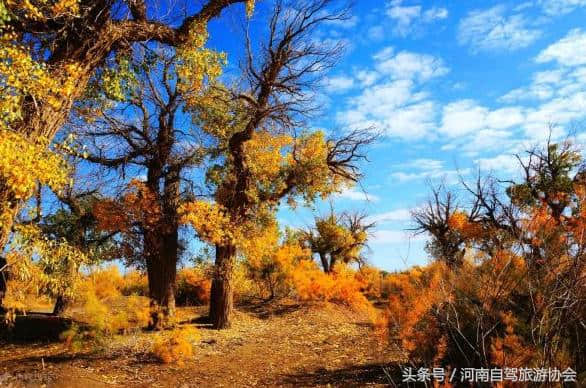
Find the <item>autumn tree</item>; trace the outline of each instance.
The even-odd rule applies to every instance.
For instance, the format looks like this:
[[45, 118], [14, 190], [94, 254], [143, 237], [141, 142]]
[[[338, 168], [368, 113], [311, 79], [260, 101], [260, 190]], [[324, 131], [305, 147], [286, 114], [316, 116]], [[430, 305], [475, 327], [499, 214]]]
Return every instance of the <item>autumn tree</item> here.
[[86, 160], [124, 176], [126, 171], [145, 176], [144, 180], [134, 178], [118, 201], [106, 201], [94, 207], [103, 227], [113, 231], [120, 229], [124, 235], [134, 234], [140, 237], [132, 240], [142, 247], [142, 259], [147, 270], [151, 302], [162, 309], [165, 316], [172, 316], [175, 308], [176, 268], [182, 247], [179, 237], [180, 220], [178, 213], [181, 203], [196, 195], [197, 182], [192, 178], [194, 171], [207, 156], [204, 134], [197, 125], [190, 123], [185, 107], [203, 96], [212, 81], [220, 74], [225, 55], [203, 48], [207, 36], [204, 30], [197, 34], [201, 39], [191, 45], [200, 45], [187, 56], [180, 50], [173, 51], [158, 47], [145, 47], [143, 53], [136, 53], [124, 66], [127, 77], [126, 88], [119, 90], [119, 96], [113, 95], [103, 81], [94, 89], [112, 100], [109, 104], [102, 104], [102, 99], [90, 101], [80, 109], [83, 119], [78, 124], [86, 129], [73, 129], [81, 136], [78, 148], [84, 151]]
[[[88, 260], [85, 264], [95, 264], [121, 257], [120, 247], [115, 238], [119, 231], [104, 231], [98, 227], [98, 221], [93, 212], [94, 205], [103, 199], [97, 189], [90, 189], [86, 190], [71, 186], [66, 186], [63, 190], [55, 194], [57, 198], [58, 210], [43, 216], [38, 220], [32, 220], [38, 223], [40, 229], [45, 238], [56, 241], [63, 240], [79, 251], [84, 253]], [[70, 301], [65, 293], [54, 294], [55, 300], [53, 315], [60, 315], [65, 311]], [[65, 262], [59, 264], [65, 268], [72, 268], [69, 263]], [[72, 274], [72, 278], [76, 275]]]
[[586, 270], [584, 228], [586, 220], [584, 210], [586, 197], [584, 164], [578, 150], [570, 142], [548, 143], [542, 148], [537, 147], [517, 156], [522, 178], [518, 180], [502, 180], [491, 176], [479, 178], [472, 183], [462, 181], [464, 196], [469, 202], [456, 204], [453, 194], [434, 194], [432, 205], [417, 211], [415, 220], [431, 234], [431, 243], [438, 249], [430, 250], [435, 260], [426, 268], [414, 269], [407, 274], [391, 275], [388, 281], [391, 286], [390, 326], [416, 363], [478, 367], [535, 365], [565, 369], [569, 365], [583, 371], [585, 359], [583, 339], [586, 289]]
[[[205, 2], [198, 12], [184, 12], [177, 6], [178, 18], [168, 23], [164, 12], [158, 12], [157, 2], [145, 0], [42, 0], [18, 1], [9, 0], [0, 2], [0, 121], [0, 247], [4, 248], [9, 239], [15, 217], [23, 203], [32, 195], [37, 180], [45, 185], [58, 186], [63, 183], [63, 163], [47, 148], [69, 116], [73, 104], [84, 95], [88, 84], [98, 71], [112, 75], [107, 59], [132, 50], [136, 42], [156, 41], [162, 44], [185, 49], [188, 57], [191, 43], [201, 39], [202, 27], [232, 4], [245, 3], [249, 15], [254, 5], [254, 0], [212, 0]], [[115, 82], [117, 77], [109, 77]], [[186, 9], [190, 2], [185, 2]]]
[[467, 246], [468, 236], [478, 224], [474, 222], [478, 209], [477, 203], [472, 206], [472, 210], [468, 213], [462, 212], [462, 207], [457, 201], [455, 194], [447, 189], [443, 185], [436, 188], [432, 186], [432, 195], [423, 205], [415, 209], [410, 213], [415, 224], [414, 233], [427, 233], [431, 238], [425, 248], [430, 256], [442, 261], [452, 267], [462, 266]]
[[323, 217], [316, 217], [315, 222], [315, 227], [309, 229], [302, 232], [301, 239], [303, 243], [309, 247], [314, 254], [317, 254], [322, 265], [323, 270], [328, 273], [332, 271], [337, 263], [356, 263], [361, 267], [366, 261], [362, 251], [367, 247], [369, 233], [375, 226], [375, 222], [369, 222], [365, 214], [354, 212], [343, 212], [337, 215], [332, 208], [330, 215]]
[[235, 257], [243, 242], [259, 232], [266, 218], [270, 218], [282, 199], [287, 198], [291, 204], [299, 197], [310, 203], [318, 196], [325, 196], [361, 178], [357, 162], [365, 158], [363, 147], [375, 139], [370, 132], [361, 130], [349, 132], [337, 139], [327, 139], [323, 133], [306, 130], [307, 113], [312, 112], [314, 106], [312, 89], [316, 87], [323, 72], [333, 65], [341, 47], [337, 45], [331, 47], [314, 39], [313, 33], [325, 23], [348, 18], [347, 8], [331, 10], [332, 0], [317, 0], [309, 2], [295, 3], [286, 8], [280, 1], [276, 3], [269, 25], [268, 38], [256, 56], [249, 45], [247, 62], [244, 67], [245, 80], [243, 85], [235, 90], [220, 87], [212, 89], [206, 98], [200, 100], [192, 107], [204, 130], [216, 139], [219, 158], [207, 171], [208, 183], [215, 189], [214, 202], [196, 201], [183, 207], [184, 219], [191, 223], [202, 237], [215, 246], [216, 254], [209, 315], [214, 328], [220, 329], [230, 327], [233, 304], [232, 273]]

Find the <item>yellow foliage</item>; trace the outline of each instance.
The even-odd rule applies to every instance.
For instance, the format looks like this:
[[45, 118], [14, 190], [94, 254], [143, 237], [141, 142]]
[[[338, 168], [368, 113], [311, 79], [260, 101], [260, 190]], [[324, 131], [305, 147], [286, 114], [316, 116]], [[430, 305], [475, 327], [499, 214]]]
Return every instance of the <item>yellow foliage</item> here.
[[93, 271], [84, 278], [83, 286], [87, 291], [92, 290], [96, 297], [101, 300], [119, 297], [121, 292], [120, 292], [124, 284], [124, 280], [116, 266], [112, 265], [105, 268]]
[[[7, 253], [6, 258], [10, 270], [12, 286], [9, 284], [11, 297], [4, 306], [13, 309], [20, 309], [27, 304], [26, 299], [33, 295], [40, 297], [44, 295], [53, 297], [59, 295], [71, 297], [75, 294], [78, 284], [78, 271], [80, 266], [88, 261], [84, 253], [68, 244], [65, 240], [50, 240], [43, 236], [40, 230], [35, 225], [18, 225], [16, 229], [16, 233]], [[18, 284], [26, 286], [18, 288]]]
[[222, 74], [222, 66], [226, 64], [226, 55], [209, 49], [203, 48], [208, 39], [207, 23], [192, 23], [189, 30], [189, 36], [185, 44], [177, 48], [177, 53], [178, 63], [176, 68], [178, 79], [178, 87], [186, 101], [188, 106], [192, 106], [198, 104], [198, 100], [205, 91], [204, 87], [205, 81], [212, 82]]
[[362, 291], [367, 297], [372, 298], [379, 298], [382, 294], [382, 275], [379, 270], [373, 267], [369, 266], [363, 266], [356, 274], [356, 278], [359, 283], [362, 284]]
[[450, 217], [448, 221], [448, 225], [453, 229], [461, 233], [464, 238], [469, 239], [473, 239], [483, 236], [483, 231], [481, 225], [478, 223], [470, 221], [468, 216], [465, 212], [461, 211], [455, 211]]
[[180, 214], [182, 214], [182, 223], [191, 224], [197, 232], [200, 238], [212, 244], [218, 244], [228, 242], [232, 242], [234, 238], [230, 221], [225, 212], [219, 205], [204, 201], [194, 201], [182, 205], [180, 209]]
[[[282, 172], [287, 166], [288, 158], [286, 158], [286, 150], [293, 145], [293, 140], [292, 136], [284, 134], [275, 134], [268, 131], [259, 131], [254, 133], [252, 139], [245, 143], [245, 153], [251, 173], [255, 183], [251, 188], [250, 196], [254, 197], [256, 195], [256, 190], [263, 189], [267, 186], [272, 186], [277, 182], [281, 185], [285, 185], [280, 176]], [[277, 186], [276, 190], [280, 189]]]
[[115, 265], [101, 270], [96, 270], [88, 275], [80, 282], [79, 290], [75, 302], [81, 306], [78, 319], [87, 324], [94, 330], [102, 334], [110, 335], [146, 327], [150, 320], [150, 310], [148, 299], [137, 295], [123, 296], [120, 291], [127, 286], [127, 280], [122, 277]]
[[9, 279], [7, 283], [7, 291], [3, 300], [3, 306], [10, 310], [23, 312], [24, 311], [28, 312], [33, 311], [50, 312], [53, 308], [53, 300], [48, 296], [38, 292], [36, 287], [30, 282], [17, 279]]
[[168, 333], [160, 333], [153, 345], [152, 350], [152, 354], [161, 362], [166, 364], [175, 363], [181, 366], [188, 360], [193, 357], [193, 342], [199, 338], [198, 332], [192, 327], [188, 327], [189, 328], [176, 329]]
[[204, 268], [198, 267], [193, 268], [185, 268], [180, 270], [177, 275], [176, 302], [179, 305], [199, 305], [206, 304], [210, 301], [211, 278], [210, 273], [206, 272]]
[[13, 12], [17, 14], [23, 14], [23, 18], [28, 18], [39, 21], [45, 21], [51, 18], [55, 18], [66, 14], [73, 17], [79, 14], [79, 0], [59, 0], [55, 2], [47, 0], [37, 0], [33, 2], [30, 0], [5, 0], [6, 6]]
[[65, 160], [47, 148], [47, 142], [40, 139], [31, 142], [25, 137], [9, 130], [0, 130], [0, 179], [8, 191], [7, 198], [0, 198], [0, 228], [4, 228], [11, 223], [13, 215], [9, 211], [10, 201], [23, 201], [29, 198], [37, 186], [37, 182], [51, 187], [57, 191], [68, 182], [68, 169]]
[[251, 17], [253, 13], [255, 6], [255, 0], [247, 0], [246, 3], [246, 15], [249, 17]]
[[148, 280], [145, 274], [135, 270], [126, 273], [123, 277], [123, 284], [121, 290], [120, 290], [123, 295], [128, 296], [134, 295], [141, 296], [148, 296]]

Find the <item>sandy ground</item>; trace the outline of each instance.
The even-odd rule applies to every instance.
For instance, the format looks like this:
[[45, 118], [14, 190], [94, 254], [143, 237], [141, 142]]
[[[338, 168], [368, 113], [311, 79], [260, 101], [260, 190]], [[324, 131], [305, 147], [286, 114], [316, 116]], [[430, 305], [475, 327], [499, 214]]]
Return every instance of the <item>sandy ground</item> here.
[[194, 357], [183, 365], [161, 365], [148, 354], [155, 334], [144, 332], [116, 337], [107, 348], [98, 351], [94, 349], [72, 354], [61, 344], [2, 344], [0, 348], [0, 386], [95, 387], [117, 386], [132, 387], [222, 387], [277, 386], [388, 386], [390, 382], [382, 369], [398, 360], [397, 352], [375, 336], [368, 319], [341, 306], [328, 304], [298, 305], [291, 302], [272, 305], [255, 305], [242, 307], [236, 312], [233, 328], [217, 332], [201, 322], [206, 308], [185, 308], [180, 311], [182, 326], [196, 326], [201, 337], [195, 344]]

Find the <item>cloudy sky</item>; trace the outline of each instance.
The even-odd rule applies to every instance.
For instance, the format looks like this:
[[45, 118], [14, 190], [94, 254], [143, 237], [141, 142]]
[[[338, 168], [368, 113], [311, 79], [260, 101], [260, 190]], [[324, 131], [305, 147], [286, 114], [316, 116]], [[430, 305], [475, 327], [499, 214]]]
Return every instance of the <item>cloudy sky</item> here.
[[[423, 236], [414, 237], [404, 230], [410, 226], [409, 210], [423, 202], [429, 193], [427, 181], [452, 183], [473, 177], [479, 169], [505, 175], [515, 174], [514, 154], [543, 141], [548, 136], [550, 124], [555, 124], [552, 135], [558, 139], [574, 133], [579, 143], [586, 139], [582, 121], [586, 113], [586, 0], [548, 0], [497, 2], [470, 0], [418, 1], [412, 0], [366, 1], [357, 1], [350, 20], [326, 26], [315, 39], [343, 40], [347, 46], [346, 53], [337, 67], [329, 73], [324, 88], [325, 113], [312, 124], [329, 131], [371, 126], [378, 128], [384, 134], [379, 143], [370, 150], [370, 163], [365, 166], [365, 178], [361, 187], [346, 191], [332, 200], [337, 209], [356, 209], [368, 212], [378, 225], [371, 243], [371, 261], [378, 266], [390, 270], [427, 262]], [[311, 225], [312, 214], [323, 214], [328, 208], [327, 202], [314, 210], [280, 211], [280, 219], [283, 224], [295, 226]], [[218, 38], [225, 43], [224, 31]]]

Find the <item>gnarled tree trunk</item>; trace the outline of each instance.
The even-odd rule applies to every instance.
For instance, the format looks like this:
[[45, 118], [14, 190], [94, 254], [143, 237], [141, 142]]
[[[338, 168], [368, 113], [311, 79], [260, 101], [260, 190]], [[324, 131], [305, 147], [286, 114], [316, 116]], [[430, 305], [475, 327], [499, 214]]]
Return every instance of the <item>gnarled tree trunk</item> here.
[[0, 312], [4, 311], [2, 305], [3, 299], [7, 290], [6, 273], [5, 267], [7, 263], [5, 258], [0, 256]]
[[52, 314], [53, 315], [57, 316], [61, 316], [65, 311], [69, 303], [68, 299], [64, 296], [62, 295], [58, 295], [55, 302], [54, 307]]
[[214, 278], [212, 282], [210, 300], [209, 318], [214, 329], [224, 329], [231, 327], [231, 319], [233, 308], [233, 292], [232, 277], [233, 267], [237, 248], [233, 245], [216, 245], [216, 254]]
[[326, 273], [330, 272], [330, 268], [327, 256], [326, 257], [326, 253], [322, 252], [318, 252], [319, 257], [324, 271]]
[[177, 229], [168, 233], [163, 233], [154, 231], [145, 233], [145, 253], [147, 265], [147, 274], [149, 286], [149, 294], [152, 311], [150, 329], [159, 329], [170, 323], [175, 313], [175, 297], [178, 250], [178, 234]]

